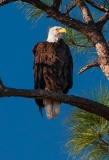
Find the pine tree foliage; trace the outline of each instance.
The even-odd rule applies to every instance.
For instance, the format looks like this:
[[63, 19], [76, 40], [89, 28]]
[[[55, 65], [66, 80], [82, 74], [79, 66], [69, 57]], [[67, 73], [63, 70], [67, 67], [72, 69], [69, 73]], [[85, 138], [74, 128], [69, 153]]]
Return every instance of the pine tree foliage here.
[[[41, 18], [45, 13], [41, 10], [32, 5], [30, 5], [30, 4], [19, 1], [14, 4], [17, 4], [17, 7], [23, 11], [21, 12], [25, 14], [25, 18], [28, 20], [30, 20], [31, 18], [32, 22], [36, 22], [35, 23], [40, 19], [41, 19]], [[43, 0], [44, 3], [48, 5], [50, 5], [50, 0]]]
[[65, 37], [64, 36], [64, 41], [68, 44], [71, 50], [72, 50], [73, 56], [75, 60], [74, 63], [75, 63], [74, 67], [76, 64], [76, 54], [82, 55], [83, 58], [84, 56], [85, 62], [84, 66], [85, 65], [86, 65], [91, 62], [96, 60], [97, 58], [97, 54], [94, 47], [93, 48], [93, 44], [89, 41], [87, 37], [84, 36], [84, 35], [73, 29], [67, 28], [67, 33]]
[[87, 37], [86, 37], [82, 34], [73, 29], [67, 28], [67, 33], [64, 39], [68, 45], [72, 48], [76, 49], [76, 51], [77, 53], [82, 51], [85, 52], [88, 50], [93, 48], [93, 46], [91, 42], [89, 41]]
[[[68, 148], [69, 157], [74, 156], [75, 156], [75, 159], [80, 153], [81, 155], [81, 160], [108, 160], [109, 158], [109, 122], [103, 118], [98, 116], [79, 109], [74, 109], [76, 110], [71, 111], [69, 117], [68, 115], [65, 121], [64, 120], [64, 125], [66, 126], [68, 131], [68, 135], [67, 135], [69, 138], [67, 143], [66, 144], [67, 150]], [[108, 108], [109, 104], [109, 91], [107, 87], [100, 84], [101, 85], [94, 90], [92, 90], [91, 97], [92, 95], [92, 99], [100, 103], [105, 104]]]

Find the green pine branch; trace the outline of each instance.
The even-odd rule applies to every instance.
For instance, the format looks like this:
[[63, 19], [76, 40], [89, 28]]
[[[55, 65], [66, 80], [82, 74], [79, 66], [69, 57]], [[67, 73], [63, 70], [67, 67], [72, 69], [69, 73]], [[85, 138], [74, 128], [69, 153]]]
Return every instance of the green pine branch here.
[[[32, 20], [32, 22], [37, 22], [45, 13], [45, 12], [41, 10], [30, 4], [19, 1], [14, 3], [17, 4], [17, 7], [22, 10], [22, 13], [25, 14], [25, 18], [28, 20]], [[44, 3], [48, 5], [50, 5], [51, 1], [52, 0], [43, 0]]]
[[[81, 160], [101, 160], [103, 159], [108, 160], [109, 158], [109, 122], [103, 118], [98, 116], [94, 114], [89, 113], [79, 109], [76, 109], [72, 111], [69, 116], [68, 115], [66, 119], [63, 124], [67, 126], [68, 134], [69, 139], [65, 146], [66, 146], [69, 157], [71, 156], [75, 156], [76, 157], [81, 154]], [[108, 107], [109, 105], [109, 91], [107, 87], [100, 84], [101, 85], [94, 90], [93, 89], [91, 95], [93, 100], [97, 100], [96, 101], [105, 105]]]

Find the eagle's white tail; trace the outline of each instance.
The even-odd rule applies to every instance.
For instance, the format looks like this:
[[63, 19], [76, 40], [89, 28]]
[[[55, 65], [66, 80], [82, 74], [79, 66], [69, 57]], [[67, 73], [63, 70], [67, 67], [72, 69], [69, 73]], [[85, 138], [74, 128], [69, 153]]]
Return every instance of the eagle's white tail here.
[[46, 114], [48, 119], [56, 118], [58, 115], [60, 111], [60, 103], [55, 101], [48, 100], [44, 99], [43, 102], [45, 106]]

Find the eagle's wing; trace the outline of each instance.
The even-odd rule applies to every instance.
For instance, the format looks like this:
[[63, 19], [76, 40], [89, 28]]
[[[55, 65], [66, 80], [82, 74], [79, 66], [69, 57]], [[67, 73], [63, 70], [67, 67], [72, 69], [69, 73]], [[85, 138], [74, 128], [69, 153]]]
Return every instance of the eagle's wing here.
[[[43, 56], [44, 44], [45, 43], [38, 43], [38, 44], [34, 46], [33, 52], [34, 56], [34, 88], [36, 89], [40, 88], [41, 89], [45, 89], [45, 84], [43, 76], [43, 60], [41, 58], [41, 56]], [[42, 116], [42, 108], [44, 107], [43, 102], [43, 100], [41, 99], [35, 99], [36, 102], [39, 107], [39, 110], [41, 113]], [[45, 57], [42, 57], [43, 58]]]
[[68, 75], [70, 75], [68, 77], [69, 89], [71, 89], [73, 85], [73, 61], [72, 56], [69, 48], [69, 68], [68, 73], [69, 71]]
[[66, 80], [66, 84], [64, 88], [63, 89], [63, 93], [66, 94], [69, 90], [70, 89], [72, 88], [73, 84], [73, 61], [71, 53], [68, 45], [61, 39], [60, 43], [62, 44], [60, 45], [64, 47], [62, 47], [63, 49], [62, 56], [64, 56], [63, 60], [64, 62], [64, 67], [63, 65], [64, 71], [64, 76]]

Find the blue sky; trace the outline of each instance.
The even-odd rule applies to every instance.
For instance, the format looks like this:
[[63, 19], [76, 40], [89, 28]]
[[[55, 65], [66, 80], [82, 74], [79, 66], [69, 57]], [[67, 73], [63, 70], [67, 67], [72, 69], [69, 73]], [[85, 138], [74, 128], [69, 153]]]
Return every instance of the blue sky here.
[[[63, 104], [61, 106], [61, 112], [57, 119], [48, 121], [43, 110], [44, 118], [42, 118], [35, 103], [34, 99], [18, 98], [13, 97], [11, 98], [1, 98], [0, 101], [0, 159], [3, 160], [58, 160], [66, 160], [68, 155], [63, 153], [65, 149], [64, 145], [67, 138], [67, 134], [64, 127], [62, 126], [62, 122], [66, 116], [66, 111], [71, 109], [73, 107]], [[32, 50], [34, 45], [40, 41], [45, 41], [46, 39], [48, 27], [49, 26], [59, 25], [59, 23], [50, 20], [44, 17], [33, 27], [31, 27], [35, 24], [30, 21], [26, 21], [25, 17], [22, 13], [22, 11], [17, 9], [15, 5], [10, 4], [0, 8], [0, 76], [5, 86], [10, 87], [24, 89], [33, 89], [34, 84], [33, 75], [33, 57]], [[78, 70], [75, 68], [74, 77], [74, 85], [73, 89], [69, 93], [83, 96], [82, 95], [81, 91], [85, 89], [89, 91], [97, 84], [99, 84], [101, 79], [106, 83], [107, 81], [100, 69], [89, 70], [81, 75], [77, 75]], [[76, 65], [80, 68], [82, 62], [82, 58], [78, 58]]]

